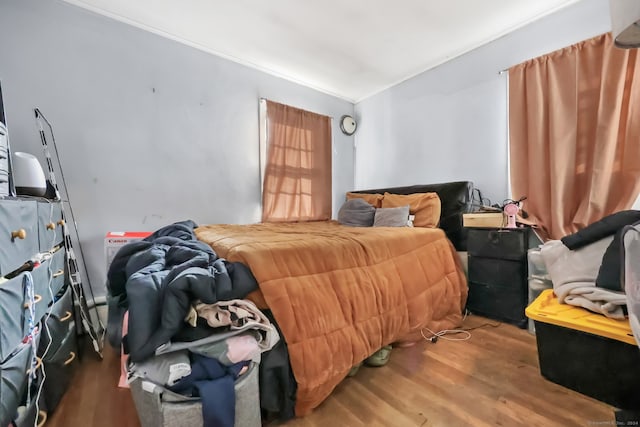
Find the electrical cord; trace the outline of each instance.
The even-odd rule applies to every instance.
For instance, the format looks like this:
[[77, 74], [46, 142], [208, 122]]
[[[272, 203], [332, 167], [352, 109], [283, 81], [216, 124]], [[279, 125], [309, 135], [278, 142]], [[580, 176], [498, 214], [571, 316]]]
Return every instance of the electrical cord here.
[[[468, 328], [448, 329], [435, 332], [426, 327], [420, 330], [422, 336], [426, 341], [430, 341], [432, 343], [436, 343], [441, 338], [450, 341], [465, 341], [470, 339], [471, 335], [470, 331], [486, 327], [491, 327], [495, 328], [501, 326], [501, 322], [491, 324], [487, 322], [480, 325]], [[462, 320], [463, 324], [470, 312], [465, 309], [465, 313]], [[456, 335], [458, 334], [463, 334], [463, 337], [446, 337], [446, 335]], [[424, 332], [426, 329], [432, 336], [426, 336]]]
[[[436, 343], [438, 339], [442, 338], [449, 341], [463, 341], [467, 340], [471, 338], [471, 333], [467, 331], [459, 329], [451, 330], [443, 330], [435, 332], [426, 327], [421, 330], [421, 334], [424, 339], [433, 343]], [[464, 337], [446, 337], [446, 335], [454, 335], [456, 334], [464, 334]], [[429, 338], [424, 334], [424, 330], [426, 330], [432, 334]]]

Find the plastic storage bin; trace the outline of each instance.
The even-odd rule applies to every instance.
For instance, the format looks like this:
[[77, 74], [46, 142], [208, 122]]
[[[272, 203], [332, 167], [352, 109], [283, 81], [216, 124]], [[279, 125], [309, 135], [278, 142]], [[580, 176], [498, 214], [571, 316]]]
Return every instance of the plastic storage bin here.
[[[202, 410], [202, 405], [199, 399], [190, 398], [167, 390], [137, 377], [130, 385], [131, 392], [142, 427], [177, 427], [184, 426], [203, 427]], [[235, 414], [235, 427], [261, 427], [258, 377], [259, 367], [258, 363], [252, 363], [248, 371], [237, 380], [235, 384], [236, 401]]]
[[[544, 290], [553, 288], [553, 282], [550, 280], [546, 266], [540, 252], [541, 246], [527, 250], [528, 276], [528, 304], [531, 304]], [[528, 319], [528, 330], [531, 334], [535, 334], [535, 325], [533, 319]]]
[[527, 255], [528, 271], [530, 277], [534, 277], [548, 279], [548, 272], [545, 264], [541, 254], [541, 246], [537, 246], [539, 247], [532, 248], [527, 251]]
[[527, 316], [535, 321], [539, 361], [541, 374], [551, 381], [622, 409], [640, 409], [640, 351], [626, 319], [622, 321], [608, 318], [581, 308], [559, 303], [552, 290], [545, 290], [526, 310]]
[[529, 241], [529, 229], [523, 228], [506, 229], [484, 228], [468, 228], [468, 271], [469, 293], [467, 301], [467, 308], [473, 313], [482, 315], [489, 318], [514, 324], [522, 328], [527, 328], [527, 319], [524, 312], [527, 303], [527, 264], [526, 258]]

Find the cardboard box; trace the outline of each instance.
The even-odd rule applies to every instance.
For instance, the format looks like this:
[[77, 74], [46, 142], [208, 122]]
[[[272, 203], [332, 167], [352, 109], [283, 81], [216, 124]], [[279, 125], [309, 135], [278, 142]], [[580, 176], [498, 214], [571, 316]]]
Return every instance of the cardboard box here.
[[104, 246], [106, 269], [108, 270], [113, 259], [120, 248], [125, 245], [132, 242], [141, 240], [152, 234], [152, 232], [119, 232], [116, 231], [112, 232], [108, 232], [105, 237]]
[[481, 227], [500, 228], [506, 226], [506, 218], [502, 212], [478, 212], [474, 213], [467, 213], [463, 214], [463, 227]]
[[621, 409], [630, 410], [640, 408], [640, 368], [640, 350], [630, 328], [628, 319], [622, 320], [612, 319], [579, 307], [559, 303], [552, 290], [544, 290], [526, 310], [527, 317], [534, 320], [541, 375], [551, 381]]

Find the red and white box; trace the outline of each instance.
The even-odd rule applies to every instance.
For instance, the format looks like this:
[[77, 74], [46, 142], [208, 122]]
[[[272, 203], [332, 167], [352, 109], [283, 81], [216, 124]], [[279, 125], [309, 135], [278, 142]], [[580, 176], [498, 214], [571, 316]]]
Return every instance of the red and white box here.
[[113, 231], [107, 233], [105, 237], [104, 246], [106, 269], [108, 270], [111, 263], [116, 254], [121, 247], [129, 243], [141, 240], [152, 234], [152, 232], [121, 232]]

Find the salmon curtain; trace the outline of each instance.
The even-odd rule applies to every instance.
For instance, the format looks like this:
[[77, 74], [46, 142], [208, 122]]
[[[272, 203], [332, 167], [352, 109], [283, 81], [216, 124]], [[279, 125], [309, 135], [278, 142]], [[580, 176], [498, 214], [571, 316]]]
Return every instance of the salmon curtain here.
[[331, 167], [331, 118], [278, 103], [267, 101], [267, 150], [262, 199], [262, 222], [292, 222], [330, 219], [332, 214], [331, 198], [332, 194]]
[[623, 50], [614, 47], [611, 34], [604, 34], [541, 57], [536, 58], [509, 69], [509, 128], [512, 195], [516, 198], [527, 196], [525, 209], [540, 226], [542, 235], [546, 238], [558, 239], [576, 231], [609, 214], [630, 208], [640, 192], [640, 66], [637, 49]]

